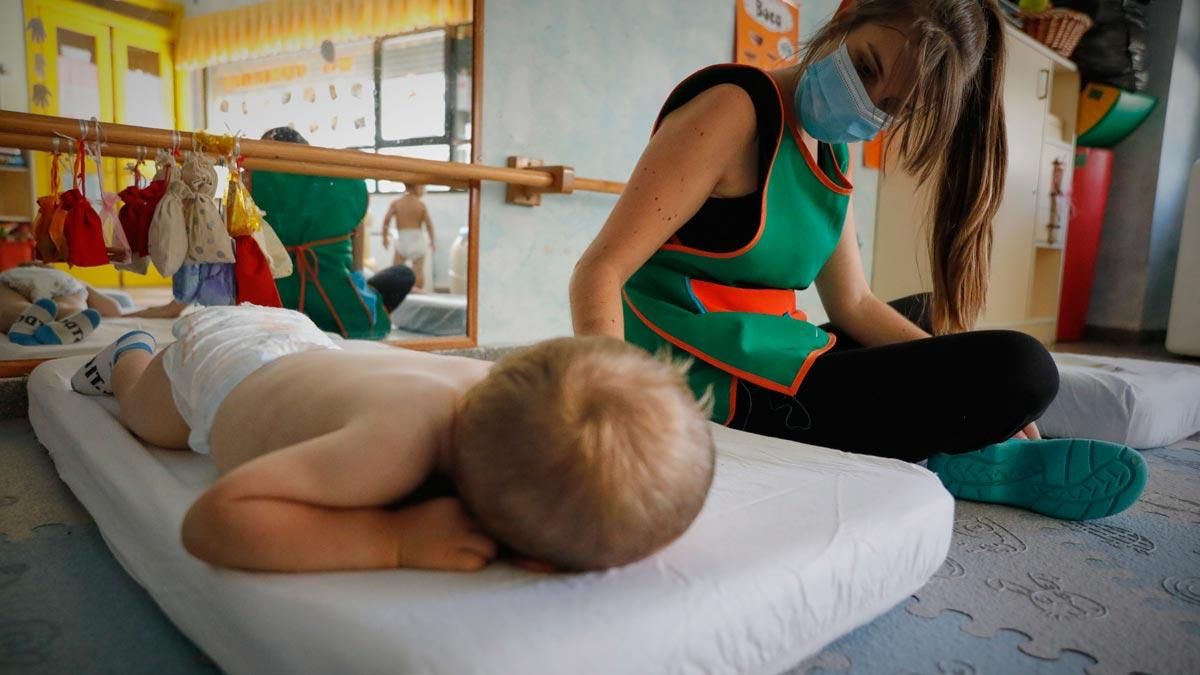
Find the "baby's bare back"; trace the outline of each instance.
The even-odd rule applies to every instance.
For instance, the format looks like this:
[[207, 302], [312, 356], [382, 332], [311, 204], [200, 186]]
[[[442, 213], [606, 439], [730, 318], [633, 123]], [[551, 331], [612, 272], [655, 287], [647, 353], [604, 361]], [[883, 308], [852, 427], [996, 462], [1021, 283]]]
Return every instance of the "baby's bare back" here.
[[398, 455], [433, 450], [448, 441], [455, 405], [463, 393], [486, 375], [491, 364], [476, 360], [427, 354], [401, 349], [355, 352], [335, 350], [312, 351], [283, 357], [255, 372], [235, 388], [218, 409], [210, 436], [213, 461], [222, 473], [263, 454], [332, 432], [354, 422], [367, 421], [377, 430], [379, 443], [396, 444]]
[[397, 230], [416, 229], [420, 228], [424, 220], [426, 212], [426, 207], [420, 199], [414, 196], [406, 196], [393, 202], [390, 208], [395, 218]]

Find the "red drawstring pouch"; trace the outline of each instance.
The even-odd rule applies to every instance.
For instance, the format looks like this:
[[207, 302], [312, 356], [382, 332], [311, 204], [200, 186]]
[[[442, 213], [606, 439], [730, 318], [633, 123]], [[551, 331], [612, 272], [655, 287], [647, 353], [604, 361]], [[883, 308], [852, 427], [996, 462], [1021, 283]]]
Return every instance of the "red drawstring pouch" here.
[[92, 267], [107, 265], [109, 261], [100, 218], [90, 203], [79, 189], [74, 188], [59, 195], [63, 207], [66, 212], [66, 218], [64, 224], [64, 232], [67, 243], [67, 261], [71, 266]]
[[269, 261], [252, 235], [234, 237], [235, 245], [235, 274], [237, 293], [237, 304], [248, 303], [266, 307], [282, 307], [280, 296], [272, 275]]
[[84, 194], [86, 157], [86, 147], [81, 139], [78, 149], [75, 171], [75, 187], [60, 195], [61, 207], [67, 213], [62, 227], [67, 249], [66, 260], [71, 266], [90, 267], [107, 265], [109, 260], [100, 218]]
[[56, 152], [51, 156], [50, 171], [50, 181], [52, 194], [37, 198], [38, 210], [32, 227], [37, 257], [41, 262], [65, 262], [65, 251], [60, 248], [60, 244], [65, 248], [65, 242], [62, 238], [62, 229], [66, 214], [62, 209], [57, 191], [59, 187], [59, 175], [61, 156]]
[[145, 187], [140, 187], [141, 177], [139, 169], [140, 161], [134, 169], [134, 185], [126, 188], [119, 193], [124, 204], [118, 215], [132, 254], [135, 258], [149, 256], [149, 231], [156, 207], [166, 191], [166, 179], [154, 180]]

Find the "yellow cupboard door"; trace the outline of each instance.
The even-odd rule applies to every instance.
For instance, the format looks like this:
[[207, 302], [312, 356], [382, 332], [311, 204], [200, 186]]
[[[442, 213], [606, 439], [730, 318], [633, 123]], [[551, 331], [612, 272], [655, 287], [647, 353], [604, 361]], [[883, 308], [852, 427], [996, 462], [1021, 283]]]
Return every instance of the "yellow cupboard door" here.
[[[111, 31], [108, 26], [90, 20], [55, 2], [26, 2], [27, 22], [40, 21], [41, 42], [35, 38], [33, 30], [27, 30], [27, 57], [30, 87], [30, 108], [32, 112], [86, 120], [97, 119], [102, 125], [113, 120]], [[101, 192], [115, 189], [115, 161], [107, 159], [98, 167], [89, 160], [84, 163], [86, 169], [82, 188], [89, 199], [97, 203]], [[32, 152], [38, 195], [69, 189], [73, 183], [73, 163], [68, 160], [61, 173], [59, 186], [51, 186], [49, 178], [50, 155]], [[69, 273], [86, 283], [96, 286], [119, 286], [119, 274], [112, 266], [95, 268], [72, 268]], [[96, 132], [94, 123], [78, 133], [94, 140]], [[72, 143], [64, 140], [64, 152]]]
[[[54, 2], [26, 2], [26, 16], [29, 23], [40, 22], [40, 31], [26, 30], [31, 112], [86, 120], [94, 118], [103, 123], [113, 121], [111, 40], [109, 27], [89, 21], [57, 7]], [[99, 175], [91, 167], [86, 187], [89, 197], [95, 197], [100, 188], [112, 190], [112, 163], [106, 161], [106, 168]], [[49, 181], [49, 156], [45, 153], [33, 153], [39, 195], [52, 191]], [[72, 184], [68, 171], [61, 177], [67, 188]], [[85, 131], [94, 139], [94, 125]], [[64, 150], [71, 143], [64, 141]]]
[[[174, 70], [170, 44], [165, 38], [143, 31], [136, 34], [123, 30], [114, 30], [113, 35], [114, 110], [116, 123], [164, 129], [176, 129], [174, 93], [175, 89]], [[123, 170], [117, 180], [121, 188], [132, 184], [132, 174]], [[154, 166], [152, 161], [146, 161], [146, 173], [153, 174]]]

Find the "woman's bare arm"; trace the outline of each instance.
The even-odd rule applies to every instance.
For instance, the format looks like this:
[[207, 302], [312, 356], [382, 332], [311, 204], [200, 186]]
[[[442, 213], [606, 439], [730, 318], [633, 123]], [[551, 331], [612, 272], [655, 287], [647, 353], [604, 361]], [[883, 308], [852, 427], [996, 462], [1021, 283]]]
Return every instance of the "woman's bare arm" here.
[[865, 276], [859, 251], [853, 208], [848, 208], [840, 242], [818, 277], [816, 283], [822, 302], [832, 322], [864, 346], [876, 346], [925, 338], [929, 335], [873, 294]]
[[571, 280], [570, 295], [574, 329], [577, 335], [605, 335], [624, 338], [620, 292], [623, 285], [679, 228], [692, 217], [712, 194], [719, 192], [724, 181], [737, 181], [737, 161], [756, 140], [757, 121], [753, 102], [744, 90], [734, 85], [720, 85], [706, 91], [665, 118], [648, 145], [606, 223], [578, 263]]

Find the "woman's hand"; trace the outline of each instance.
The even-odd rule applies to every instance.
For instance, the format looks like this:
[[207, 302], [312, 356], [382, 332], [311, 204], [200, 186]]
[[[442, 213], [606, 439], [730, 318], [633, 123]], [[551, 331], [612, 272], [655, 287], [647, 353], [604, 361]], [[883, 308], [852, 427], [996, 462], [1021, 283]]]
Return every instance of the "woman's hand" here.
[[1031, 422], [1014, 436], [1013, 439], [1034, 440], [1041, 440], [1042, 437], [1036, 423]]

